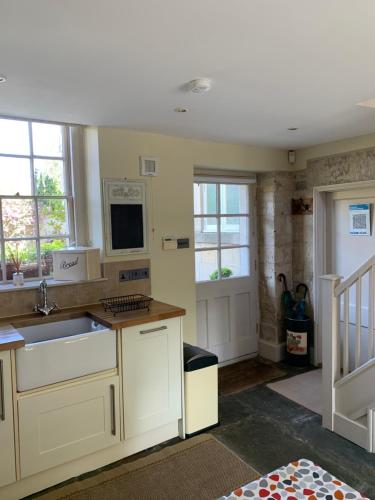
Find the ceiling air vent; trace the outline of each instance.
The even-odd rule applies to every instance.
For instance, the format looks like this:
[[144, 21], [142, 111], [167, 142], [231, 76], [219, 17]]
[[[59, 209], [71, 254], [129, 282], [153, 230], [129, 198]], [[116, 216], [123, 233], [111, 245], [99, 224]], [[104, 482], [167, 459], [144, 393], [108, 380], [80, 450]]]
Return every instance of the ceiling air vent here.
[[158, 175], [159, 163], [159, 159], [154, 157], [149, 157], [141, 156], [140, 159], [140, 175], [143, 176], [154, 176]]

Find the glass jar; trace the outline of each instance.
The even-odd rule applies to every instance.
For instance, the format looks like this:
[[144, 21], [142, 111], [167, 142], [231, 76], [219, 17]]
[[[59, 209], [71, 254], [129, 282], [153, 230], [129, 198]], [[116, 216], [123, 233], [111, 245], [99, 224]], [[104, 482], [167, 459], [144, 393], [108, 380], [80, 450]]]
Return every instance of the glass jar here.
[[24, 277], [23, 272], [14, 272], [13, 275], [13, 284], [15, 287], [19, 287], [24, 285]]

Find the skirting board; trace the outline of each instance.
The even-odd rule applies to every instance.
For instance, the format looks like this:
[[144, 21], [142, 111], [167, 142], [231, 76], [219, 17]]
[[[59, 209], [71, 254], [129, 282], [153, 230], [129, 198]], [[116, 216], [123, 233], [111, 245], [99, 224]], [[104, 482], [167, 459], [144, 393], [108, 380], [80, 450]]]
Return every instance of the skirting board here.
[[285, 356], [285, 347], [286, 347], [285, 343], [277, 344], [272, 343], [259, 338], [259, 355], [266, 359], [276, 362], [283, 360]]

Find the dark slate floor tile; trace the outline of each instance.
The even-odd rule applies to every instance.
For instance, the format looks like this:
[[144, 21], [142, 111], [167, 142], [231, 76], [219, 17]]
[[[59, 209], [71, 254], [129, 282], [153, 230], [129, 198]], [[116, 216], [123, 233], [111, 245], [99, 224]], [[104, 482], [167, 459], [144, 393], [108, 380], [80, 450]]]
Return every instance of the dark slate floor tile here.
[[237, 394], [220, 398], [220, 418], [223, 425], [211, 431], [217, 438], [263, 475], [295, 459], [304, 458], [311, 460], [350, 485], [375, 500], [375, 455], [370, 454], [361, 448], [322, 427], [320, 416], [280, 395], [264, 386], [260, 386]]

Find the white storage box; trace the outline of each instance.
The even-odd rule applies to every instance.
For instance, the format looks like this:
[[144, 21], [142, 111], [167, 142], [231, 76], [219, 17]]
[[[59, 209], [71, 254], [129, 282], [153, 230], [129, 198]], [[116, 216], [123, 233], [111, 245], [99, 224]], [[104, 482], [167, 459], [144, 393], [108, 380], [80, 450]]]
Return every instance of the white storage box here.
[[80, 281], [97, 279], [101, 277], [100, 260], [100, 248], [82, 247], [73, 247], [59, 250], [53, 251], [53, 276], [55, 280], [72, 281]]

